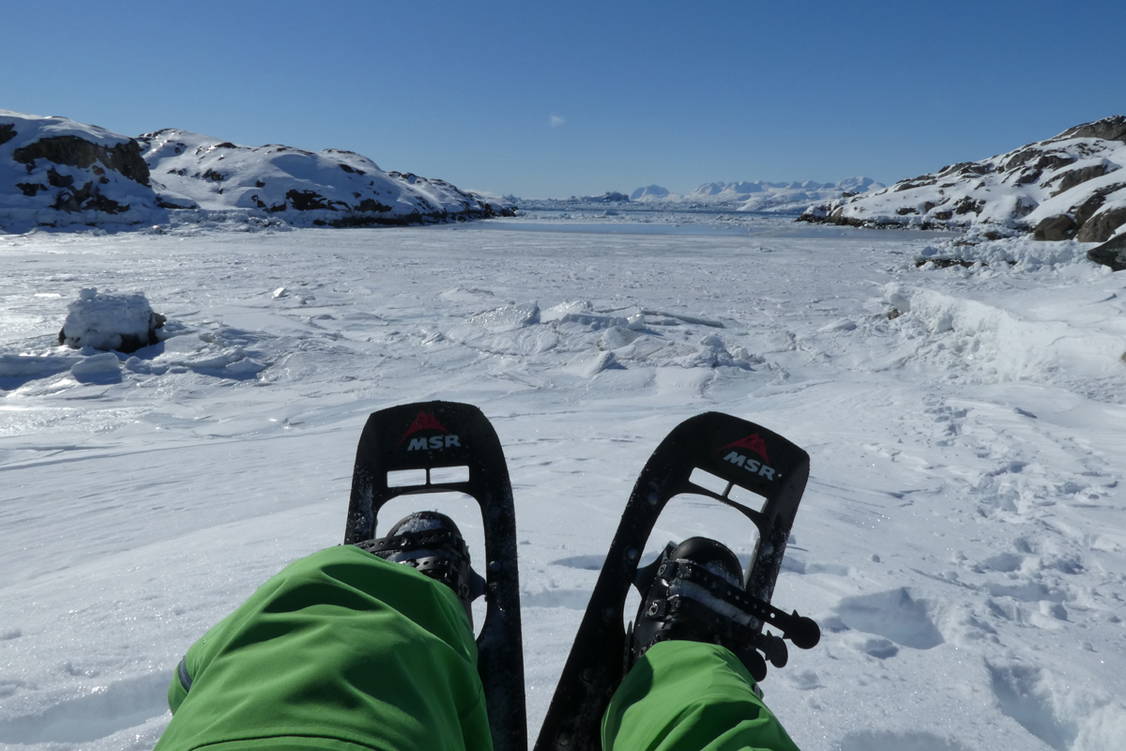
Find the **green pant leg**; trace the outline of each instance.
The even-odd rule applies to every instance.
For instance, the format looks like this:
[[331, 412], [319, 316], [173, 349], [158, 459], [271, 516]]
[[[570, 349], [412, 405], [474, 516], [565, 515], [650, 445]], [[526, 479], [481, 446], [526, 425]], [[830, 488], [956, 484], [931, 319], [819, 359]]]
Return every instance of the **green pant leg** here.
[[288, 566], [191, 647], [172, 682], [168, 697], [175, 715], [156, 747], [157, 751], [332, 749], [339, 751], [430, 751], [434, 749], [492, 749], [483, 690], [476, 668], [476, 647], [466, 613], [452, 590], [407, 566], [389, 563], [352, 546], [339, 546], [315, 553]]
[[603, 719], [602, 744], [604, 751], [799, 751], [774, 716], [754, 692], [754, 681], [737, 657], [727, 649], [716, 645], [686, 641], [669, 641], [656, 644], [633, 666], [613, 696]]

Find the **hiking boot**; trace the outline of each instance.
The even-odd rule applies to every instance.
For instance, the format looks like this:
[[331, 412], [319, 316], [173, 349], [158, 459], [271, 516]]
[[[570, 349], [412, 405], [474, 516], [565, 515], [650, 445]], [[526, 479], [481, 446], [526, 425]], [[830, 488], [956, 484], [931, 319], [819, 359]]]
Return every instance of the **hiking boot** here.
[[742, 569], [736, 555], [720, 542], [703, 537], [692, 537], [676, 545], [670, 542], [657, 562], [639, 572], [639, 588], [643, 593], [643, 599], [629, 637], [627, 666], [631, 666], [654, 644], [669, 640], [684, 640], [716, 644], [727, 648], [737, 656], [756, 680], [762, 680], [766, 673], [766, 662], [756, 649], [763, 650], [775, 665], [779, 656], [784, 663], [785, 647], [777, 637], [760, 633], [762, 624], [745, 610], [746, 595], [742, 588]]
[[435, 511], [418, 511], [410, 514], [392, 526], [385, 537], [359, 542], [356, 546], [388, 561], [412, 566], [421, 573], [446, 585], [458, 596], [472, 624], [471, 602], [485, 592], [485, 581], [471, 569], [469, 550], [456, 524], [450, 517]]

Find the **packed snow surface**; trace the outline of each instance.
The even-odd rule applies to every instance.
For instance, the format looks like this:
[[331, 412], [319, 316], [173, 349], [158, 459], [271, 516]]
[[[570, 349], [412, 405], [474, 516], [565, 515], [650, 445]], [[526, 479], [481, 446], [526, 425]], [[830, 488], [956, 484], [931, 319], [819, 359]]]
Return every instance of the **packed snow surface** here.
[[[573, 219], [556, 216], [410, 229], [238, 233], [187, 227], [165, 233], [0, 235], [0, 497], [0, 747], [37, 751], [150, 749], [167, 721], [164, 693], [178, 659], [189, 644], [286, 563], [342, 539], [356, 441], [369, 412], [399, 403], [440, 398], [475, 403], [492, 419], [506, 451], [517, 505], [529, 723], [535, 736], [636, 472], [669, 429], [693, 414], [716, 409], [759, 422], [809, 450], [813, 468], [773, 601], [819, 620], [823, 642], [766, 677], [765, 698], [805, 751], [968, 751], [979, 749], [1118, 751], [1126, 735], [1126, 430], [1126, 277], [1087, 263], [1079, 244], [1009, 241], [964, 248], [952, 238], [807, 225], [751, 216], [717, 225]], [[56, 346], [57, 328], [80, 289], [139, 289], [168, 319], [165, 340], [131, 355], [83, 354]], [[676, 498], [646, 548], [647, 561], [668, 541], [702, 533], [724, 540], [746, 560], [754, 545], [751, 525], [711, 500]], [[465, 498], [426, 503], [453, 516], [481, 560], [481, 525]], [[983, 261], [973, 268], [915, 267], [914, 259], [956, 251]], [[383, 528], [423, 503], [414, 495], [395, 501], [380, 518]]]

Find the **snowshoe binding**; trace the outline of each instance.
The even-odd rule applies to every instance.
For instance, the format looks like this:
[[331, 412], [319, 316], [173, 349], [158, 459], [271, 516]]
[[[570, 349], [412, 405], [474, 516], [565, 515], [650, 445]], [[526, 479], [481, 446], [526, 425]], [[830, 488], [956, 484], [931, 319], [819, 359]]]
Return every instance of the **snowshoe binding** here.
[[644, 596], [630, 633], [626, 663], [627, 670], [653, 645], [666, 640], [685, 640], [716, 644], [731, 650], [747, 668], [756, 681], [761, 681], [767, 672], [762, 653], [777, 667], [782, 667], [787, 659], [787, 650], [779, 637], [762, 633], [750, 624], [758, 624], [742, 586], [743, 571], [735, 554], [720, 542], [703, 537], [692, 537], [677, 545], [670, 542], [656, 562], [638, 571], [637, 583]]

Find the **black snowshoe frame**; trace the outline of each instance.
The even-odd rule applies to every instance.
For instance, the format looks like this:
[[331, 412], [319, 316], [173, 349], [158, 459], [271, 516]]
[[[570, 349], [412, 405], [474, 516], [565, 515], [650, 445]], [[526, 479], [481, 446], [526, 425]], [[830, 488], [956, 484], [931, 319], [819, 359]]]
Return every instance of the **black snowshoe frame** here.
[[[809, 454], [784, 438], [753, 423], [722, 413], [708, 412], [684, 421], [661, 442], [639, 475], [622, 516], [535, 745], [535, 751], [599, 751], [601, 718], [625, 671], [627, 636], [623, 623], [626, 598], [631, 584], [640, 588], [657, 574], [662, 560], [639, 570], [639, 558], [661, 512], [672, 497], [685, 493], [707, 496], [738, 510], [757, 527], [758, 538], [741, 592], [726, 594], [741, 600], [742, 608], [753, 616], [749, 627], [763, 638], [747, 646], [763, 651], [776, 667], [786, 662], [786, 646], [779, 637], [761, 634], [764, 623], [774, 626], [798, 647], [811, 648], [821, 636], [814, 621], [773, 607], [770, 602], [791, 529], [808, 476]], [[690, 479], [697, 467], [727, 482], [724, 492], [704, 488]], [[759, 510], [731, 499], [732, 490], [738, 486], [766, 499]], [[662, 575], [693, 575], [689, 567], [666, 561], [684, 571], [665, 570]]]
[[[369, 415], [357, 448], [344, 544], [375, 539], [380, 509], [395, 496], [459, 491], [473, 498], [480, 507], [485, 535], [485, 578], [486, 614], [477, 642], [479, 671], [485, 690], [489, 719], [495, 751], [527, 751], [527, 739], [515, 520], [512, 491], [501, 444], [491, 424], [477, 407], [460, 403], [436, 401], [395, 406]], [[435, 470], [467, 467], [467, 478], [444, 482]], [[401, 473], [391, 484], [388, 473]]]

